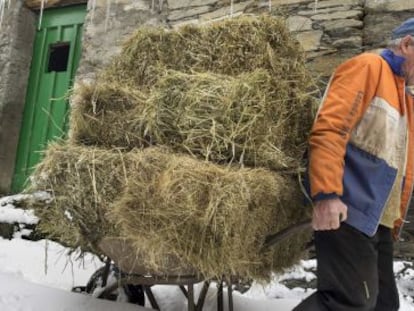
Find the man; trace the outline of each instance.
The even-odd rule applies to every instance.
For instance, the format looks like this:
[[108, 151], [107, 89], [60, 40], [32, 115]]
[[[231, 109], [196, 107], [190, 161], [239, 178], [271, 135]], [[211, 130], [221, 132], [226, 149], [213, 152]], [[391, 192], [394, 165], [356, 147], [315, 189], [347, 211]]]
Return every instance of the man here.
[[318, 266], [317, 276], [318, 282], [317, 291], [296, 307], [294, 311], [369, 311], [391, 311], [399, 309], [399, 298], [393, 272], [393, 239], [398, 237], [413, 189], [414, 171], [414, 106], [413, 95], [407, 85], [414, 85], [414, 18], [410, 18], [393, 31], [389, 47], [380, 54], [364, 53], [353, 58], [340, 65], [332, 76], [313, 127], [310, 138], [309, 165], [310, 194], [314, 202], [312, 225], [315, 231], [314, 236]]

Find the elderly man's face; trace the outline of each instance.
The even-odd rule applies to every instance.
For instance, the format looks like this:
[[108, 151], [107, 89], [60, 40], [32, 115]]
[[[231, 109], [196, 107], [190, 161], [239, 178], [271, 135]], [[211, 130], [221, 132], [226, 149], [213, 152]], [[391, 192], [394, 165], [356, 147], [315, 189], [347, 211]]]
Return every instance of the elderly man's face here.
[[414, 85], [414, 37], [407, 35], [402, 40], [400, 46], [402, 56], [405, 57], [406, 60], [403, 65], [403, 70], [406, 81], [408, 85]]

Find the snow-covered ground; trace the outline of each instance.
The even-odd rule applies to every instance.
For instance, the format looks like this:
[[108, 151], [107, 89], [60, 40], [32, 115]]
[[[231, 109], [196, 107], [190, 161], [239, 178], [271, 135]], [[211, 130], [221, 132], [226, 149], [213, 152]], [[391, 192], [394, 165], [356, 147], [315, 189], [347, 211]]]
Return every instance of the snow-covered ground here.
[[[100, 260], [92, 255], [88, 255], [81, 259], [76, 253], [69, 255], [69, 250], [54, 242], [45, 240], [34, 242], [20, 238], [24, 230], [10, 240], [0, 239], [0, 310], [7, 311], [125, 311], [151, 310], [148, 303], [145, 308], [122, 302], [116, 302], [100, 300], [86, 295], [71, 292], [71, 287], [79, 285], [85, 285], [89, 278], [96, 269], [102, 266]], [[289, 311], [304, 298], [314, 291], [300, 287], [288, 288], [286, 284], [292, 284], [292, 280], [305, 280], [310, 283], [315, 280], [314, 270], [317, 263], [313, 260], [307, 260], [280, 275], [275, 275], [272, 281], [268, 285], [253, 284], [248, 291], [243, 294], [234, 292], [234, 311]], [[414, 270], [412, 263], [396, 261], [394, 266], [400, 291], [401, 301], [401, 311], [414, 311]], [[178, 287], [157, 285], [153, 287], [153, 292], [162, 311], [187, 311], [186, 300]], [[28, 223], [36, 221], [35, 217], [29, 212], [16, 209], [10, 202], [10, 198], [0, 198], [0, 222], [11, 222], [17, 220]], [[210, 311], [216, 310], [216, 285], [211, 284], [203, 310]], [[201, 284], [196, 286], [196, 293], [201, 290]], [[226, 311], [227, 303], [226, 299], [224, 305]]]

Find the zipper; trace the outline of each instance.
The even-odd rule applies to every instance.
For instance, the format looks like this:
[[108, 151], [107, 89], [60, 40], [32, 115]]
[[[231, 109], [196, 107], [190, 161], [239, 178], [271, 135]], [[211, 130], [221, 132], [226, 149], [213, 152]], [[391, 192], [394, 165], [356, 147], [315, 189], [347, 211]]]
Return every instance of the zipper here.
[[[408, 208], [412, 197], [412, 193], [414, 188], [414, 182], [411, 183], [410, 195], [405, 208], [405, 212], [404, 217], [400, 217], [402, 218], [402, 223], [398, 230], [397, 235], [398, 239], [400, 238], [400, 234], [402, 230], [404, 223], [408, 213]], [[398, 171], [395, 179], [392, 185], [391, 190], [388, 195], [387, 199], [382, 207], [382, 211], [378, 222], [376, 226], [375, 231], [377, 231], [390, 199], [392, 192], [393, 187], [394, 188], [395, 184], [397, 181]], [[405, 156], [404, 171], [406, 172], [408, 154], [409, 136], [408, 117], [408, 113], [407, 115], [407, 127], [405, 141]], [[402, 93], [403, 105], [404, 113], [407, 109], [406, 108], [405, 87], [405, 80], [403, 83]], [[400, 190], [403, 191], [403, 189]]]
[[402, 231], [404, 224], [408, 222], [404, 220], [406, 219], [408, 212], [410, 203], [412, 198], [412, 194], [414, 189], [414, 183], [413, 181], [411, 187], [410, 191], [410, 195], [407, 201], [407, 206], [406, 204], [405, 210], [404, 217], [402, 217], [402, 223], [398, 230], [397, 235], [397, 236], [400, 241], [400, 235]]
[[[405, 212], [403, 217], [402, 218], [402, 223], [397, 233], [398, 240], [400, 240], [400, 236], [404, 225], [406, 222], [405, 220], [407, 217], [408, 212], [410, 203], [412, 198], [414, 187], [414, 181], [412, 181], [411, 184], [410, 190], [410, 194], [405, 207]], [[408, 145], [409, 145], [410, 133], [408, 126], [407, 127], [407, 133], [406, 154], [406, 162], [405, 167], [407, 166], [408, 150], [409, 152]], [[404, 107], [407, 111], [406, 106], [406, 98], [405, 94], [406, 88], [405, 81], [403, 85], [405, 87], [403, 88], [404, 92], [403, 96], [404, 102]], [[411, 126], [414, 126], [414, 120], [411, 120]], [[408, 124], [408, 117], [407, 119], [407, 126]], [[407, 172], [406, 168], [404, 172]]]
[[[402, 215], [401, 220], [402, 218], [402, 223], [397, 233], [398, 240], [400, 239], [400, 235], [402, 231], [403, 227], [406, 222], [405, 220], [407, 216], [412, 195], [414, 187], [414, 183], [412, 180], [410, 188], [410, 194], [406, 203], [404, 215]], [[408, 159], [407, 161], [408, 156], [408, 152], [409, 138], [410, 140], [409, 134], [410, 134], [407, 128], [407, 135], [406, 150], [406, 154], [405, 173], [408, 171], [406, 170]], [[404, 190], [403, 188], [402, 191]]]

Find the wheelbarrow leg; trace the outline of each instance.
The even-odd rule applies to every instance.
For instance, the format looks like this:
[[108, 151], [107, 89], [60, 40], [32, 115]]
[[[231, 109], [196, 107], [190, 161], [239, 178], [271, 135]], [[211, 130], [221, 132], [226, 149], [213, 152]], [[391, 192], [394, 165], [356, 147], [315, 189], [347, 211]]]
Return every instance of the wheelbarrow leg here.
[[223, 311], [223, 282], [221, 279], [218, 284], [217, 299], [217, 311]]
[[188, 292], [185, 287], [184, 285], [179, 285], [179, 287], [186, 298], [188, 299]]
[[205, 300], [209, 287], [210, 283], [209, 281], [205, 281], [203, 285], [203, 287], [201, 291], [197, 302], [196, 311], [202, 311], [204, 304]]
[[233, 311], [233, 297], [232, 286], [231, 277], [228, 282], [228, 311]]
[[188, 294], [187, 298], [188, 302], [188, 311], [197, 311], [195, 310], [194, 295], [194, 285], [193, 283], [189, 283], [188, 286], [188, 291], [187, 289]]
[[102, 277], [102, 282], [101, 286], [104, 287], [108, 284], [107, 283], [109, 275], [111, 263], [111, 259], [108, 257], [106, 260], [104, 270]]
[[147, 295], [151, 305], [153, 309], [157, 310], [161, 310], [160, 309], [158, 305], [150, 287], [148, 286], [143, 285], [146, 295]]

